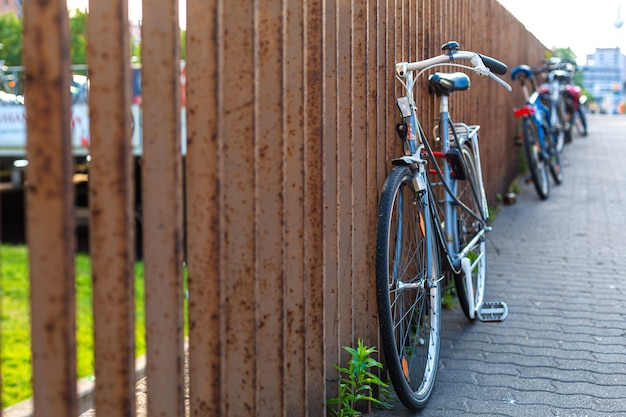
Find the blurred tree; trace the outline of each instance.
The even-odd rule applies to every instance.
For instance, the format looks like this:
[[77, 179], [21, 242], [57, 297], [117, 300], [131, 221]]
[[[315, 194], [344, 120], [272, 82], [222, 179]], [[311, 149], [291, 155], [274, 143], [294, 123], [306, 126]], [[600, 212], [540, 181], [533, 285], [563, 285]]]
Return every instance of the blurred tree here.
[[[557, 57], [571, 60], [576, 62], [576, 55], [570, 47], [564, 48], [555, 48], [553, 52], [553, 56]], [[580, 68], [576, 64], [576, 71], [574, 75], [573, 80], [574, 84], [583, 87], [583, 79], [581, 71], [580, 73]]]
[[70, 22], [70, 60], [71, 64], [86, 64], [87, 36], [87, 12], [77, 9], [71, 11]]
[[0, 61], [4, 61], [4, 65], [9, 66], [17, 66], [21, 65], [22, 45], [22, 22], [17, 16], [12, 13], [6, 13], [0, 17], [0, 43], [2, 46], [0, 49]]
[[[11, 66], [20, 66], [23, 44], [22, 31], [22, 22], [13, 13], [6, 13], [0, 17], [0, 44], [2, 44], [2, 48], [0, 48], [0, 60], [4, 60], [4, 65]], [[70, 19], [70, 58], [72, 64], [86, 64], [86, 50], [87, 42], [86, 35], [87, 13], [79, 10], [73, 10]]]
[[567, 47], [563, 48], [555, 48], [553, 52], [553, 56], [561, 58], [572, 59], [570, 60], [576, 61], [576, 55], [570, 47]]

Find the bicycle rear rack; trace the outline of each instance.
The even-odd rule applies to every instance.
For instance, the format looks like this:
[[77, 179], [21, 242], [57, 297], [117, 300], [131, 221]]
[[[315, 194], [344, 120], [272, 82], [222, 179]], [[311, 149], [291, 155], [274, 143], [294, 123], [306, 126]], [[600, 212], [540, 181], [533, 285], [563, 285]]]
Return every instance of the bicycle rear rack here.
[[[477, 133], [481, 126], [478, 125], [468, 125], [464, 123], [455, 123], [450, 126], [449, 131], [449, 137], [451, 144], [455, 142], [455, 137], [458, 137], [460, 140], [474, 137]], [[433, 129], [433, 137], [440, 139], [439, 132], [439, 125], [436, 125]]]

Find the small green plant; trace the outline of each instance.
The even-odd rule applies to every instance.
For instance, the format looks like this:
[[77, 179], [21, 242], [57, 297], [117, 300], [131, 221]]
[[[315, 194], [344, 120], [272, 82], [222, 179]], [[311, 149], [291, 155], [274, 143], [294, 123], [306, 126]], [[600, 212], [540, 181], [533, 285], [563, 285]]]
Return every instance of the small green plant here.
[[488, 223], [493, 221], [496, 217], [499, 209], [498, 207], [494, 208], [490, 208], [489, 206], [488, 211], [488, 217], [487, 221]]
[[520, 193], [521, 189], [517, 179], [514, 179], [509, 186], [509, 187], [508, 191], [511, 192], [518, 194]]
[[327, 400], [328, 411], [328, 415], [335, 417], [357, 416], [363, 414], [355, 408], [358, 402], [369, 402], [375, 405], [387, 408], [391, 408], [390, 404], [373, 397], [373, 387], [377, 386], [381, 388], [385, 388], [389, 386], [369, 370], [372, 368], [377, 368], [382, 369], [383, 365], [370, 356], [378, 351], [373, 347], [365, 347], [362, 340], [358, 338], [358, 344], [356, 349], [349, 347], [343, 347], [351, 356], [349, 363], [347, 368], [335, 366], [340, 373], [339, 386], [339, 397]]
[[446, 278], [444, 288], [442, 294], [442, 306], [446, 309], [452, 309], [457, 305], [458, 299], [454, 279], [451, 274], [448, 274]]

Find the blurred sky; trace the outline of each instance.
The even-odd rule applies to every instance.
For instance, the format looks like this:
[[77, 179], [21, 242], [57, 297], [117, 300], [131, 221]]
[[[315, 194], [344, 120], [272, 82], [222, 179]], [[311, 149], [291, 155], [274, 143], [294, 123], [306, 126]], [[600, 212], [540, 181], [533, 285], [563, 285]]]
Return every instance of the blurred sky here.
[[615, 24], [618, 19], [618, 7], [620, 11], [621, 19], [626, 19], [626, 0], [497, 0], [515, 16], [548, 48], [558, 47], [559, 48], [569, 47], [576, 53], [578, 64], [584, 64], [587, 54], [594, 53], [596, 48], [611, 48], [620, 47], [623, 53], [626, 52], [626, 24], [617, 30]]

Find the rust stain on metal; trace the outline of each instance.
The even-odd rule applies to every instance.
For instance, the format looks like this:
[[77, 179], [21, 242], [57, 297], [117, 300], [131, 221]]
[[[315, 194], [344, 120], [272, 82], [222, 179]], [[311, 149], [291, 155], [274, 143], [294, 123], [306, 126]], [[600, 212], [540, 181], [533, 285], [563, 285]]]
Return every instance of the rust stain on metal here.
[[72, 166], [69, 107], [69, 47], [69, 22], [61, 4], [44, 2], [24, 4], [24, 46], [23, 59], [25, 80], [28, 84], [26, 105], [28, 116], [26, 129], [28, 138], [26, 151], [29, 162], [25, 187], [26, 197], [27, 240], [29, 244], [29, 271], [31, 295], [31, 341], [33, 361], [34, 416], [53, 415], [75, 415], [77, 411], [75, 387], [75, 333], [73, 202]]
[[[88, 53], [90, 84], [90, 150], [92, 157], [89, 174], [90, 242], [93, 269], [94, 339], [96, 386], [95, 406], [99, 414], [114, 416], [134, 415], [135, 360], [134, 317], [134, 191], [132, 161], [130, 146], [130, 73], [121, 58], [129, 55], [129, 42], [127, 30], [127, 2], [119, 0], [91, 4], [89, 15], [90, 23], [88, 27], [90, 43]], [[120, 63], [112, 66], [111, 61]]]
[[[375, 302], [368, 291], [374, 267], [371, 256], [378, 192], [399, 146], [391, 128], [396, 120], [394, 62], [421, 59], [440, 53], [440, 45], [448, 40], [447, 23], [462, 29], [454, 36], [463, 47], [495, 56], [508, 64], [541, 62], [544, 48], [494, 0], [480, 2], [441, 0], [429, 2], [346, 2], [267, 0], [262, 7], [250, 7], [252, 2], [187, 0], [186, 138], [181, 138], [179, 38], [176, 1], [144, 9], [142, 40], [143, 82], [143, 189], [149, 402], [150, 415], [183, 415], [183, 259], [188, 272], [190, 415], [323, 415], [325, 399], [337, 388], [325, 381], [333, 377], [343, 346], [361, 336], [376, 339]], [[132, 415], [134, 339], [133, 299], [134, 180], [130, 142], [127, 6], [127, 1], [93, 2], [90, 9], [91, 143], [90, 199], [93, 264], [97, 391], [97, 406], [107, 417]], [[67, 388], [74, 346], [67, 316], [73, 310], [71, 289], [73, 241], [68, 102], [60, 93], [69, 81], [63, 72], [67, 62], [50, 58], [44, 51], [54, 50], [67, 61], [67, 31], [53, 1], [25, 2], [25, 56], [30, 113], [46, 124], [29, 121], [29, 155], [32, 160], [26, 182], [33, 277], [48, 293], [33, 292], [34, 341], [55, 349], [34, 350], [36, 392], [45, 392], [44, 382]], [[455, 118], [480, 123], [486, 183], [491, 200], [515, 165], [511, 138], [514, 125], [502, 123], [516, 98], [482, 85], [479, 79], [470, 92], [455, 98]], [[417, 100], [426, 133], [431, 133], [437, 112], [436, 101], [418, 85]], [[469, 23], [482, 20], [485, 14], [506, 35], [493, 39]], [[54, 406], [66, 407], [57, 415], [69, 415], [74, 394], [57, 389]], [[53, 282], [39, 282], [47, 269], [57, 271]], [[493, 103], [494, 112], [480, 112], [484, 102]], [[180, 140], [186, 140], [187, 155], [181, 156]], [[511, 39], [526, 39], [524, 49]]]

